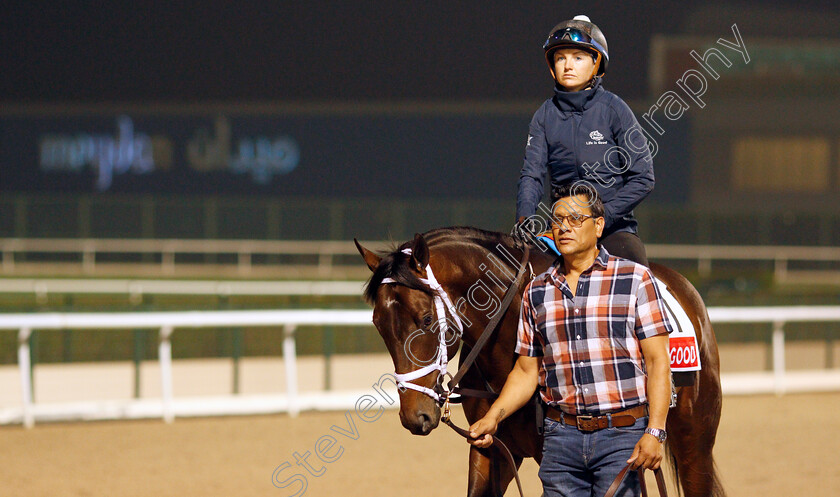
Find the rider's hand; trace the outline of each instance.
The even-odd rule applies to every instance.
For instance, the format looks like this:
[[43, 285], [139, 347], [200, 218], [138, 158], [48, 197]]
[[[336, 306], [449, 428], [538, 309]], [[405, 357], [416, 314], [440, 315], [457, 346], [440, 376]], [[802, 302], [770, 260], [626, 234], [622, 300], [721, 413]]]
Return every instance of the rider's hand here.
[[520, 216], [518, 219], [511, 232], [511, 235], [518, 240], [527, 241], [529, 233], [528, 228], [529, 227], [527, 222], [528, 218], [524, 216]]
[[469, 433], [472, 438], [467, 440], [470, 444], [480, 448], [489, 448], [493, 443], [493, 439], [492, 435], [497, 431], [498, 424], [494, 416], [485, 416], [470, 426]]
[[626, 463], [632, 464], [632, 469], [637, 469], [640, 467], [647, 469], [655, 469], [659, 468], [663, 455], [663, 444], [652, 435], [645, 433], [635, 446], [632, 456]]

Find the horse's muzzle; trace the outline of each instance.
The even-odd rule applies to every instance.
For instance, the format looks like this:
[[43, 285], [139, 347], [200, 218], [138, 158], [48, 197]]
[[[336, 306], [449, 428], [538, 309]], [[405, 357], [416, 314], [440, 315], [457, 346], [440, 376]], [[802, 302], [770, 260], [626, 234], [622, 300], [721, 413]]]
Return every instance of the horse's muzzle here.
[[441, 415], [441, 411], [436, 405], [431, 409], [417, 409], [407, 413], [401, 409], [399, 414], [402, 425], [414, 435], [427, 435], [438, 426]]

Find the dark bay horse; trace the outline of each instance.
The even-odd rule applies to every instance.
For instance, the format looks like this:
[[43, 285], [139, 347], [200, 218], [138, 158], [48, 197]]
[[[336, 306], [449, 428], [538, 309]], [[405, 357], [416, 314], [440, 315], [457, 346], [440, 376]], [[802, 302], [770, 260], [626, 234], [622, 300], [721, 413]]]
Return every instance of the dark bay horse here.
[[[508, 309], [500, 309], [501, 296], [513, 279], [524, 251], [511, 236], [465, 227], [435, 229], [404, 243], [391, 253], [377, 254], [355, 243], [373, 274], [365, 290], [366, 300], [374, 306], [373, 322], [385, 342], [398, 375], [409, 373], [415, 389], [400, 389], [400, 418], [402, 425], [415, 435], [427, 435], [438, 426], [441, 416], [440, 404], [428, 392], [439, 390], [442, 377], [438, 370], [420, 376], [443, 348], [447, 357], [453, 357], [462, 344], [462, 362], [492, 316], [499, 311], [504, 313], [495, 334], [481, 351], [474, 364], [460, 382], [461, 387], [500, 392], [516, 360], [514, 350], [522, 291], [530, 278], [525, 279]], [[714, 465], [712, 451], [720, 418], [722, 398], [717, 344], [703, 301], [693, 286], [678, 273], [658, 264], [650, 264], [654, 274], [668, 286], [688, 313], [696, 331], [703, 370], [693, 373], [693, 385], [677, 387], [677, 405], [670, 411], [667, 422], [668, 439], [667, 448], [683, 493], [688, 497], [725, 496]], [[468, 497], [494, 497], [502, 495], [524, 457], [533, 457], [540, 462], [542, 441], [537, 429], [537, 409], [532, 403], [520, 410], [501, 424], [496, 435], [513, 452], [515, 467], [511, 467], [494, 446], [488, 449], [469, 448]], [[463, 409], [470, 425], [484, 415], [493, 400], [464, 396]], [[556, 257], [532, 245], [529, 272], [540, 274], [551, 265]], [[444, 311], [430, 286], [429, 281], [437, 282], [450, 299]], [[450, 326], [436, 327], [442, 310]], [[428, 274], [426, 267], [433, 268], [433, 275]]]

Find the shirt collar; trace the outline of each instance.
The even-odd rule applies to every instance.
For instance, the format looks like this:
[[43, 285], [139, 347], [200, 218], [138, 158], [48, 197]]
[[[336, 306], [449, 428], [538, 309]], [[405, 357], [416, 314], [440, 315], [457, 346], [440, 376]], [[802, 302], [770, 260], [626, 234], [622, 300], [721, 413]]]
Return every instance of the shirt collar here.
[[[559, 287], [566, 281], [562, 271], [563, 261], [563, 257], [558, 257], [554, 263], [550, 268], [547, 275], [547, 279]], [[598, 270], [602, 271], [607, 269], [607, 266], [610, 255], [606, 248], [602, 246], [599, 246], [599, 252], [591, 267], [583, 273], [586, 274], [592, 271]]]

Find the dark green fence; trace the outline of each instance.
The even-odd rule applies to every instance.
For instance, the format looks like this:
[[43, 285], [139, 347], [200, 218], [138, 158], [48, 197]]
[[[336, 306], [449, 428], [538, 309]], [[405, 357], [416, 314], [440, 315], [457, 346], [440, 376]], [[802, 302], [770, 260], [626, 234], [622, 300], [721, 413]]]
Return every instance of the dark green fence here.
[[[245, 197], [94, 195], [20, 195], [0, 197], [0, 238], [166, 238], [299, 240], [408, 239], [415, 233], [442, 226], [469, 225], [496, 231], [510, 231], [514, 216], [513, 199], [464, 200], [348, 198], [340, 199]], [[840, 213], [830, 209], [817, 209], [804, 203], [800, 210], [786, 208], [736, 209], [726, 205], [700, 207], [646, 203], [637, 210], [642, 238], [649, 243], [775, 245], [840, 245]]]

